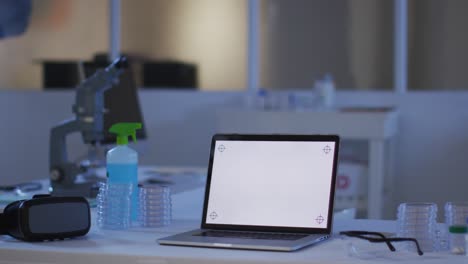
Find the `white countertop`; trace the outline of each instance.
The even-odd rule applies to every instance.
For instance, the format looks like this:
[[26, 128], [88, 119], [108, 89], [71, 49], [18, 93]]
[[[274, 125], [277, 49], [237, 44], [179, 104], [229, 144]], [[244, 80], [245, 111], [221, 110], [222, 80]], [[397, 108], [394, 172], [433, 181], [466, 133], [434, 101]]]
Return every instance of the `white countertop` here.
[[[468, 263], [468, 257], [451, 255], [447, 252], [426, 253], [420, 257], [416, 253], [403, 251], [389, 252], [384, 257], [365, 260], [349, 256], [345, 241], [336, 236], [324, 242], [293, 252], [286, 253], [280, 252], [202, 248], [158, 245], [157, 239], [177, 233], [199, 228], [203, 201], [204, 185], [200, 184], [199, 177], [187, 173], [184, 177], [192, 177], [193, 187], [180, 189], [172, 196], [173, 214], [174, 220], [171, 225], [161, 228], [133, 228], [126, 231], [109, 231], [96, 228], [93, 221], [91, 230], [85, 237], [60, 241], [26, 243], [7, 236], [0, 236], [0, 264], [9, 263], [142, 263], [278, 263], [359, 263], [363, 262], [376, 263]], [[377, 231], [394, 233], [396, 229], [396, 221], [376, 220], [357, 220], [351, 219], [345, 213], [335, 214], [334, 233], [344, 230], [358, 230]], [[385, 244], [380, 244], [386, 251]]]
[[[0, 237], [0, 263], [139, 263], [280, 263], [359, 263], [365, 260], [348, 256], [345, 241], [333, 236], [330, 240], [297, 251], [288, 253], [278, 252], [238, 250], [170, 246], [161, 246], [155, 241], [159, 238], [199, 227], [199, 221], [193, 220], [177, 220], [169, 226], [162, 228], [136, 228], [126, 231], [110, 231], [97, 229], [93, 226], [89, 234], [82, 238], [62, 241], [31, 243], [22, 242], [6, 236]], [[415, 253], [403, 251], [392, 252], [388, 251], [384, 258], [372, 259], [371, 263], [468, 263], [468, 257], [451, 255], [447, 252], [441, 253], [427, 253], [423, 256], [419, 256]], [[383, 220], [344, 220], [335, 222], [335, 233], [341, 230], [360, 229], [393, 232], [395, 231], [395, 222]], [[386, 247], [382, 243], [378, 246]]]

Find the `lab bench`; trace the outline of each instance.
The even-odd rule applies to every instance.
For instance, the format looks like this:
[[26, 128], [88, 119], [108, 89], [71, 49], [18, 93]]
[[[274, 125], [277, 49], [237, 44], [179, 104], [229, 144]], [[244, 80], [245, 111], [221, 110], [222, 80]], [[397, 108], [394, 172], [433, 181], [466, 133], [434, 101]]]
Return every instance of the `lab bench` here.
[[59, 241], [54, 241], [30, 243], [19, 241], [7, 236], [0, 236], [0, 263], [70, 263], [110, 263], [114, 264], [125, 263], [155, 263], [159, 264], [176, 263], [289, 263], [295, 264], [310, 263], [361, 263], [366, 260], [375, 263], [466, 263], [468, 257], [451, 255], [447, 252], [427, 252], [423, 256], [419, 256], [414, 252], [399, 250], [392, 252], [382, 243], [377, 243], [386, 254], [386, 258], [376, 258], [364, 260], [350, 254], [348, 247], [348, 242], [337, 236], [338, 232], [344, 230], [362, 230], [395, 233], [396, 229], [396, 221], [384, 220], [360, 220], [352, 219], [339, 213], [335, 215], [333, 226], [333, 236], [327, 241], [293, 252], [271, 252], [265, 251], [220, 249], [159, 245], [156, 240], [163, 237], [199, 228], [201, 216], [201, 208], [204, 187], [198, 187], [193, 189], [180, 192], [173, 195], [174, 220], [169, 226], [158, 228], [149, 228], [135, 227], [128, 230], [118, 231], [102, 230], [96, 227], [94, 216], [90, 232], [84, 237]]

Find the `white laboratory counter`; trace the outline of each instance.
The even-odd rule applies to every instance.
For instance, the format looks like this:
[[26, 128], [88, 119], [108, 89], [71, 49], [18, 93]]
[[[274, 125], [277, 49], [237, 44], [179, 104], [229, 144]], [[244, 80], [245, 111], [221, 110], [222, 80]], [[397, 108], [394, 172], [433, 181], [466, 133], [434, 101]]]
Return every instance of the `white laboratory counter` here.
[[[21, 242], [9, 237], [4, 236], [0, 238], [0, 263], [116, 263], [246, 263], [360, 263], [364, 260], [348, 255], [345, 241], [335, 237], [329, 240], [298, 251], [289, 253], [279, 252], [217, 249], [189, 247], [163, 246], [157, 244], [156, 239], [180, 232], [194, 229], [199, 226], [199, 221], [191, 220], [177, 220], [168, 227], [151, 229], [137, 228], [127, 231], [106, 231], [93, 228], [86, 237], [62, 241], [31, 243]], [[425, 253], [422, 257], [412, 252], [401, 251], [389, 252], [383, 257], [365, 260], [374, 263], [468, 263], [468, 257], [451, 255], [447, 252], [441, 253]], [[395, 221], [373, 220], [347, 220], [335, 222], [335, 232], [341, 230], [360, 229], [382, 231], [391, 231], [395, 229]], [[384, 243], [378, 246], [385, 247]]]
[[[91, 230], [85, 237], [60, 241], [26, 243], [7, 236], [0, 236], [0, 264], [13, 263], [111, 263], [115, 264], [124, 263], [154, 263], [158, 264], [167, 263], [330, 263], [360, 263], [364, 261], [372, 263], [468, 263], [468, 257], [451, 255], [447, 252], [427, 253], [423, 256], [419, 256], [415, 253], [406, 251], [388, 252], [385, 257], [363, 260], [353, 256], [349, 256], [345, 241], [335, 236], [327, 241], [291, 253], [245, 250], [232, 250], [158, 245], [157, 239], [177, 233], [199, 228], [203, 199], [204, 187], [191, 173], [186, 173], [184, 177], [194, 177], [193, 187], [177, 190], [172, 198], [174, 222], [167, 227], [157, 228], [133, 228], [126, 231], [111, 231], [98, 229], [93, 221]], [[334, 233], [344, 230], [362, 230], [388, 232], [394, 233], [396, 229], [395, 221], [375, 220], [358, 220], [336, 215], [334, 223]], [[385, 247], [384, 243], [377, 246]]]

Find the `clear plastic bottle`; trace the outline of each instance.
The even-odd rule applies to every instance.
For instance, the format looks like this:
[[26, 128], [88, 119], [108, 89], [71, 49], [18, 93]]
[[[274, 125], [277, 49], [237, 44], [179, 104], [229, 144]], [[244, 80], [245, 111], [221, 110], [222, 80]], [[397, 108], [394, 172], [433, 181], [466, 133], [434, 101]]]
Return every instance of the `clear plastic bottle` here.
[[467, 233], [467, 226], [465, 225], [453, 225], [449, 227], [449, 245], [451, 253], [459, 255], [461, 255], [465, 254], [465, 236]]
[[117, 146], [108, 151], [106, 159], [108, 183], [115, 183], [132, 184], [133, 188], [131, 196], [131, 221], [137, 221], [138, 215], [138, 159], [138, 153], [127, 145], [128, 143], [128, 136], [132, 136], [133, 140], [136, 141], [136, 129], [142, 128], [140, 123], [119, 123], [112, 126], [109, 131], [117, 134]]
[[[468, 256], [468, 231], [465, 235], [465, 255]], [[467, 217], [466, 221], [467, 227], [468, 225], [468, 219]]]

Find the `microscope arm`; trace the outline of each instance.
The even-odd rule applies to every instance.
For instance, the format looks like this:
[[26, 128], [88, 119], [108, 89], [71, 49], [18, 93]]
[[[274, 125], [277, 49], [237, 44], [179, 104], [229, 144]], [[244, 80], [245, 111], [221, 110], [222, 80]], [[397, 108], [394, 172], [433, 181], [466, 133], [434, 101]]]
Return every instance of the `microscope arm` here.
[[49, 159], [50, 163], [49, 165], [50, 169], [50, 178], [52, 183], [59, 183], [64, 186], [73, 186], [76, 176], [80, 171], [79, 167], [74, 163], [68, 161], [68, 155], [66, 145], [66, 136], [72, 133], [81, 131], [81, 126], [79, 121], [75, 119], [71, 119], [67, 120], [51, 129], [50, 140], [50, 155]]
[[122, 59], [115, 62], [105, 69], [100, 69], [92, 76], [81, 83], [76, 89], [76, 101], [73, 107], [73, 111], [80, 126], [78, 128], [82, 135], [84, 143], [91, 144], [101, 141], [104, 135], [104, 114], [105, 110], [104, 101], [104, 92], [109, 89], [117, 82], [119, 77], [122, 72]]

